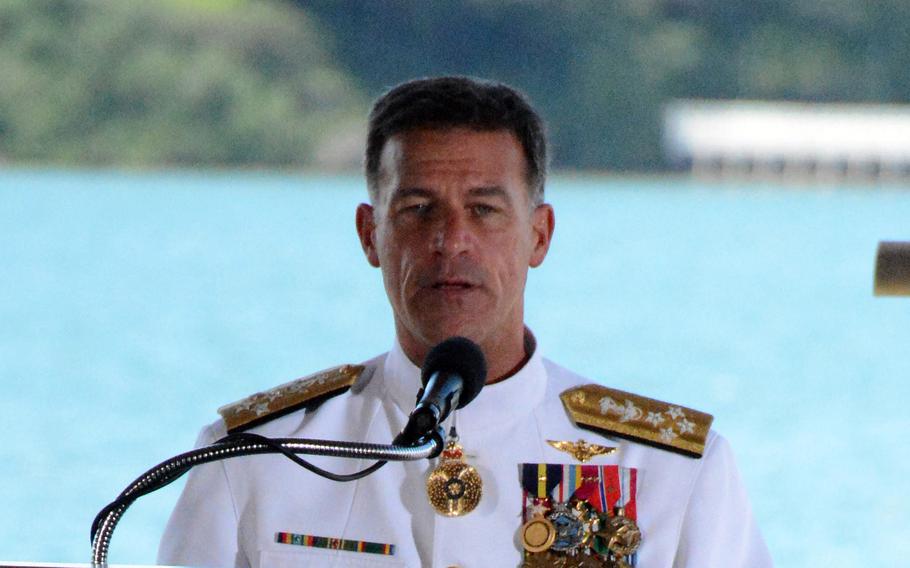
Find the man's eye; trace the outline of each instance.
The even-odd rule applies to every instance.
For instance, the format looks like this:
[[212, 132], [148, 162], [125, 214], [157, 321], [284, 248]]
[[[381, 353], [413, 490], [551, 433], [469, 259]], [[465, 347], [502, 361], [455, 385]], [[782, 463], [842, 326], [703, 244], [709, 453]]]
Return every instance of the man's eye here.
[[490, 205], [486, 204], [475, 204], [470, 207], [472, 211], [475, 215], [482, 216], [488, 215], [495, 212], [496, 208]]
[[425, 202], [418, 202], [405, 205], [399, 211], [403, 213], [423, 215], [430, 211], [430, 204]]

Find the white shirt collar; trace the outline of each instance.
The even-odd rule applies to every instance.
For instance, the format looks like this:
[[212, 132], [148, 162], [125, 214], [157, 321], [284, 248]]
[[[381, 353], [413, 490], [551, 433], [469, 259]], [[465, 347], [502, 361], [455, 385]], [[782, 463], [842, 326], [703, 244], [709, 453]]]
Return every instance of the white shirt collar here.
[[[546, 391], [547, 376], [540, 348], [535, 346], [534, 352], [526, 364], [516, 373], [507, 379], [484, 387], [476, 398], [464, 408], [457, 411], [457, 429], [462, 438], [476, 438], [495, 433], [498, 429], [527, 416], [542, 402]], [[397, 339], [387, 356], [383, 368], [383, 381], [386, 393], [404, 414], [409, 414], [416, 404], [416, 396], [421, 386], [420, 369], [407, 358]]]

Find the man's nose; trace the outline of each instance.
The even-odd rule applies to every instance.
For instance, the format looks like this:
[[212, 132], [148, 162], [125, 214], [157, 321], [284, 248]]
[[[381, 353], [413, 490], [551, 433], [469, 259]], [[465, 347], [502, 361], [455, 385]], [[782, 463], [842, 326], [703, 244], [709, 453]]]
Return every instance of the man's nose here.
[[448, 257], [456, 256], [470, 249], [473, 239], [470, 223], [466, 212], [453, 210], [442, 215], [436, 228], [432, 244], [434, 251]]

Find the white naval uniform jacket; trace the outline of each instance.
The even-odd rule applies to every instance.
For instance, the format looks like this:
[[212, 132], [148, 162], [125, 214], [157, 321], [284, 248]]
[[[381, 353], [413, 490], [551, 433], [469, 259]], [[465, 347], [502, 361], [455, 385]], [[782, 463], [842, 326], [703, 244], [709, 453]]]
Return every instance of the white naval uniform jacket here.
[[[457, 427], [468, 462], [476, 467], [483, 480], [483, 496], [477, 508], [463, 517], [448, 518], [436, 514], [427, 501], [424, 482], [437, 461], [391, 462], [367, 478], [345, 483], [327, 480], [299, 467], [282, 456], [249, 456], [206, 464], [193, 469], [163, 536], [158, 563], [190, 566], [274, 568], [297, 567], [518, 567], [522, 557], [520, 538], [522, 491], [519, 479], [520, 463], [577, 463], [573, 457], [548, 445], [547, 440], [585, 441], [619, 447], [614, 455], [592, 458], [590, 464], [614, 464], [638, 469], [637, 509], [642, 538], [637, 564], [639, 568], [765, 568], [773, 565], [754, 519], [728, 443], [712, 430], [708, 437], [704, 456], [700, 460], [621, 439], [608, 439], [572, 425], [558, 396], [564, 389], [591, 382], [541, 357], [538, 349], [526, 365], [511, 378], [485, 387], [474, 401], [457, 413]], [[392, 351], [366, 363], [367, 369], [350, 391], [330, 399], [313, 411], [300, 410], [253, 428], [252, 432], [271, 437], [297, 437], [389, 443], [402, 428], [415, 404], [421, 374], [396, 343]], [[278, 532], [338, 538], [395, 545], [393, 556], [315, 548], [276, 542]], [[366, 467], [372, 462], [312, 456], [307, 459], [330, 471], [350, 473]], [[227, 433], [221, 420], [201, 431], [197, 445], [209, 444]]]

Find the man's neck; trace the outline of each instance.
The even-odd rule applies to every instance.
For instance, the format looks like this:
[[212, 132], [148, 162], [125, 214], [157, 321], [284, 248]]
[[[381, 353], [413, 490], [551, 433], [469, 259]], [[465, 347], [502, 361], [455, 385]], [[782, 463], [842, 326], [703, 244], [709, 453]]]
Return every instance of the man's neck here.
[[[520, 336], [504, 345], [500, 344], [490, 345], [483, 343], [479, 345], [485, 356], [488, 368], [486, 384], [491, 384], [505, 380], [517, 373], [528, 363], [536, 348], [536, 341], [530, 330], [524, 327]], [[399, 342], [406, 356], [416, 367], [421, 367], [426, 356], [433, 346], [411, 343], [406, 338], [399, 335]]]
[[519, 362], [504, 374], [498, 375], [488, 374], [487, 385], [492, 384], [506, 380], [520, 371], [528, 362], [532, 356], [536, 348], [536, 341], [530, 330], [524, 327], [523, 342], [524, 355]]

